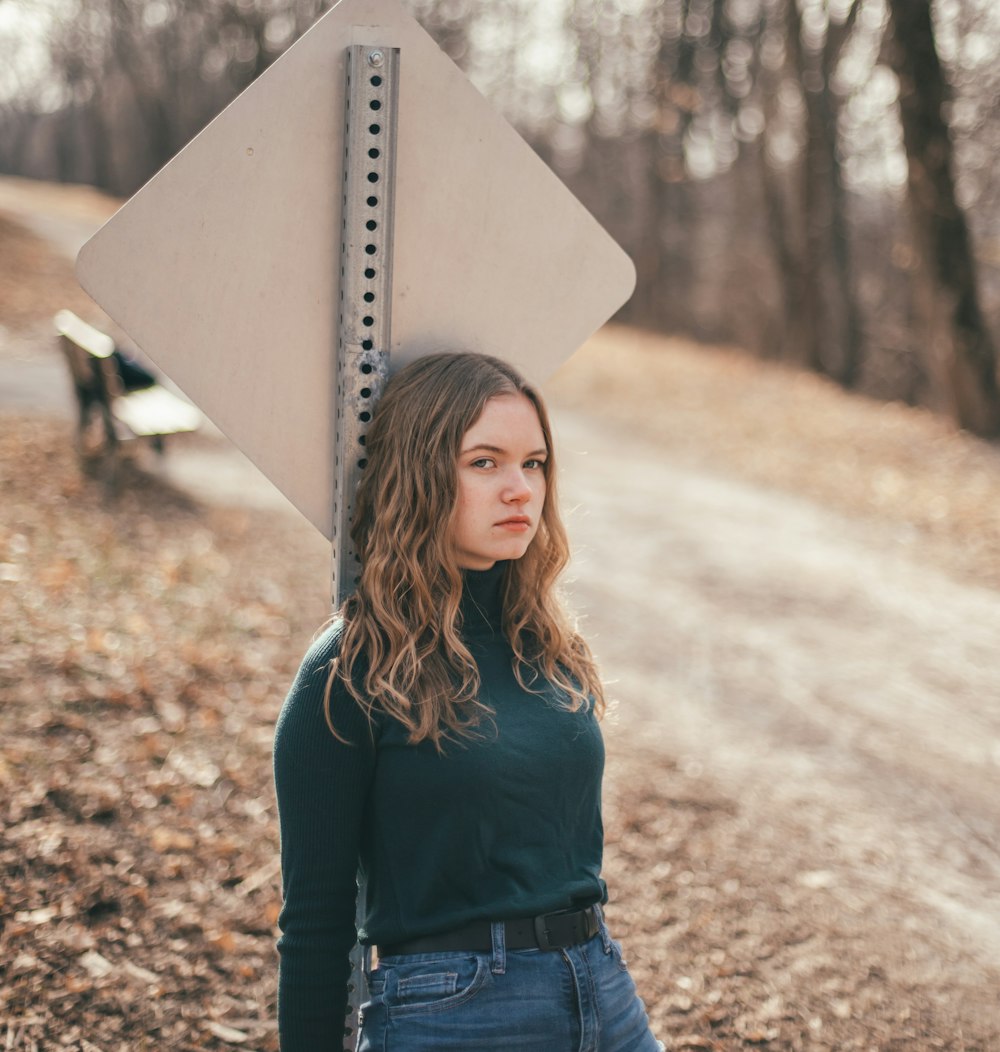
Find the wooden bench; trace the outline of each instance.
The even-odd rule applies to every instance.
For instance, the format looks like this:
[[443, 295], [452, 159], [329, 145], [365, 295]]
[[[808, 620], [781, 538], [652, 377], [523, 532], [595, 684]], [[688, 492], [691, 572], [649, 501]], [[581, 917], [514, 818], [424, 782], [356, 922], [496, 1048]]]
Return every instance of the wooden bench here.
[[202, 415], [198, 409], [158, 384], [132, 391], [125, 391], [113, 353], [116, 346], [111, 338], [66, 309], [54, 316], [60, 347], [68, 363], [79, 411], [76, 439], [77, 451], [87, 467], [101, 461], [112, 480], [116, 472], [122, 443], [147, 437], [158, 454], [164, 453], [166, 436], [196, 430], [202, 423]]

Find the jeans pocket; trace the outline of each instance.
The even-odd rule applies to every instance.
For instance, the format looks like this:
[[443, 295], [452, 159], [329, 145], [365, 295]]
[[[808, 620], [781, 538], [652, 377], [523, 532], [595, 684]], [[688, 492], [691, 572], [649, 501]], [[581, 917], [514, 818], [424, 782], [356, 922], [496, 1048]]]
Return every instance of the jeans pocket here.
[[385, 976], [384, 1001], [391, 1017], [445, 1012], [472, 999], [488, 980], [490, 973], [486, 958], [458, 955], [431, 959], [417, 959], [408, 961], [402, 956], [380, 964], [380, 971]]
[[458, 973], [453, 971], [424, 973], [399, 978], [396, 989], [396, 999], [399, 1004], [418, 1003], [443, 999], [458, 992]]

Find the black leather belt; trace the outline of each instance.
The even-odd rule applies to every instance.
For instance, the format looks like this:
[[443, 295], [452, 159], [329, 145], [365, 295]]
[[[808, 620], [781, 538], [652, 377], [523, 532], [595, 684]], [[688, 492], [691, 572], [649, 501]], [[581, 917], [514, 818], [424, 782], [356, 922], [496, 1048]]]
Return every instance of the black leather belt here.
[[[595, 905], [585, 909], [560, 911], [530, 918], [503, 921], [505, 930], [504, 943], [507, 950], [529, 949], [555, 950], [579, 944], [588, 940], [600, 930], [601, 907]], [[490, 922], [480, 921], [441, 933], [378, 947], [378, 957], [384, 957], [405, 954], [464, 951], [487, 952], [492, 949], [492, 934]]]

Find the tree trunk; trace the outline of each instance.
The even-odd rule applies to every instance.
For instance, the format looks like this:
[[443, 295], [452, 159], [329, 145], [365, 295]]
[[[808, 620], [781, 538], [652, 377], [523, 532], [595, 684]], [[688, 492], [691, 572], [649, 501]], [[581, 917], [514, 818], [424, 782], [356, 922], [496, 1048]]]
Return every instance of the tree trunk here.
[[909, 169], [908, 184], [911, 219], [925, 283], [918, 300], [924, 312], [929, 369], [936, 383], [940, 385], [949, 410], [961, 427], [983, 436], [1000, 435], [1000, 389], [998, 385], [996, 348], [985, 325], [979, 301], [975, 264], [966, 219], [956, 201], [953, 173], [952, 144], [942, 110], [948, 92], [934, 41], [929, 0], [889, 0], [895, 39], [888, 50], [900, 84], [900, 110]]
[[756, 154], [766, 212], [767, 229], [778, 277], [781, 301], [782, 324], [779, 338], [768, 354], [779, 359], [805, 366], [812, 366], [811, 355], [808, 349], [812, 347], [815, 319], [809, 313], [810, 289], [802, 263], [803, 251], [799, 241], [804, 240], [799, 223], [793, 221], [786, 206], [787, 195], [783, 178], [767, 158], [764, 140], [751, 146]]
[[797, 0], [788, 0], [786, 11], [788, 49], [802, 87], [806, 113], [806, 143], [801, 165], [801, 218], [804, 234], [800, 293], [806, 297], [800, 308], [810, 321], [803, 356], [811, 367], [849, 388], [857, 383], [860, 364], [860, 318], [850, 278], [847, 225], [838, 151], [838, 104], [830, 85], [839, 54], [852, 26], [858, 4], [852, 5], [850, 21], [843, 26], [830, 25], [821, 51], [804, 47]]

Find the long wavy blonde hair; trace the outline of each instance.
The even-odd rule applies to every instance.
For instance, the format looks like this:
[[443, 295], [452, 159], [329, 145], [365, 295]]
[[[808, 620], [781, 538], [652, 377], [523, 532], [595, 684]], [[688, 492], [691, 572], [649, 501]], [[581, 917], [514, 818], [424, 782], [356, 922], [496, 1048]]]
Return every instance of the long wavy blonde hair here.
[[338, 615], [343, 621], [339, 654], [331, 668], [326, 693], [326, 721], [337, 734], [330, 710], [330, 688], [337, 677], [370, 718], [377, 707], [405, 725], [413, 744], [429, 738], [439, 750], [446, 738], [469, 736], [489, 708], [478, 700], [480, 683], [477, 667], [461, 635], [462, 576], [451, 539], [457, 500], [457, 466], [462, 440], [492, 397], [522, 393], [536, 408], [548, 452], [545, 464], [546, 495], [537, 532], [523, 557], [507, 562], [502, 587], [502, 630], [513, 650], [512, 667], [520, 685], [529, 692], [551, 683], [572, 711], [591, 704], [601, 716], [606, 702], [590, 648], [569, 623], [553, 588], [570, 555], [566, 534], [558, 512], [552, 432], [541, 396], [507, 363], [489, 356], [460, 352], [432, 354], [410, 363], [388, 381], [366, 438], [367, 464], [357, 494], [351, 534], [362, 568], [357, 590], [344, 602]]

